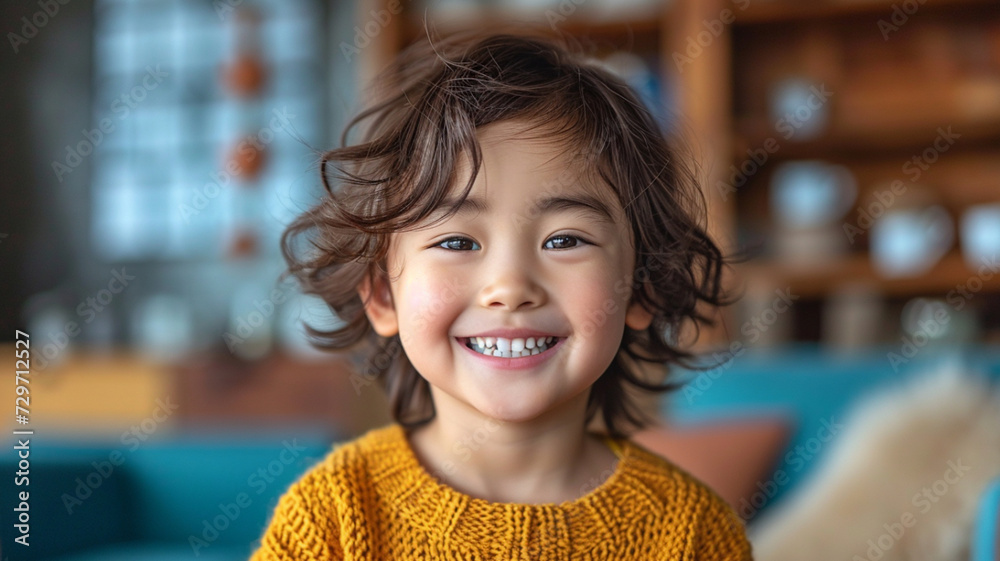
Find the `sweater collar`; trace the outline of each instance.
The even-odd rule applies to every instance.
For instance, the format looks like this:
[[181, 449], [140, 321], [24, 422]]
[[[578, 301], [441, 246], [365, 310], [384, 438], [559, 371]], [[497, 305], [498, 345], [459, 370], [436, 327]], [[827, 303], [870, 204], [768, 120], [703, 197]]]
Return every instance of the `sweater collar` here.
[[[622, 503], [631, 492], [630, 487], [636, 482], [635, 450], [630, 440], [614, 440], [619, 458], [614, 471], [606, 480], [579, 498], [558, 504], [497, 503], [467, 495], [445, 484], [428, 472], [419, 461], [406, 436], [406, 429], [396, 422], [374, 432], [372, 442], [377, 449], [372, 451], [374, 465], [394, 467], [371, 475], [377, 478], [377, 490], [390, 506], [410, 523], [430, 533], [461, 533], [464, 539], [494, 541], [497, 529], [508, 528], [513, 521], [519, 532], [537, 533], [545, 539], [568, 539], [568, 528], [573, 528], [573, 534], [582, 533], [597, 539], [597, 543], [615, 537], [609, 521], [616, 521], [615, 526], [628, 521], [622, 518]], [[533, 540], [539, 536], [521, 538]]]

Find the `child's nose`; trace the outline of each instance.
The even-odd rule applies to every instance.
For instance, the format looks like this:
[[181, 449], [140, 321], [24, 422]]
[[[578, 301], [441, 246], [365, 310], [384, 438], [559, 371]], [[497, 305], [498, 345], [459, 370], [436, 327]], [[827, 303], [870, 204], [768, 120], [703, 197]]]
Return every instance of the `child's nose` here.
[[480, 294], [480, 303], [483, 307], [502, 309], [513, 311], [526, 308], [533, 308], [544, 304], [546, 298], [545, 289], [537, 282], [529, 271], [524, 270], [523, 266], [507, 267], [484, 286]]

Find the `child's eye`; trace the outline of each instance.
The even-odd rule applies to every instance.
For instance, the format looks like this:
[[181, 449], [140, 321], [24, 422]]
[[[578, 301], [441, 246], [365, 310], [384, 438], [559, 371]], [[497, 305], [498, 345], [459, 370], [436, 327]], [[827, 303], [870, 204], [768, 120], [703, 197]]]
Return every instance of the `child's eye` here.
[[[461, 237], [452, 237], [454, 238], [449, 238], [439, 243], [434, 247], [440, 247], [447, 249], [461, 251], [467, 248], [467, 244], [471, 244], [475, 246], [479, 246], [475, 242], [467, 238]], [[457, 242], [463, 245], [459, 247], [452, 242]], [[447, 247], [442, 247], [446, 244], [451, 244]]]
[[[566, 249], [574, 247], [578, 245], [589, 243], [582, 239], [576, 236], [566, 235], [558, 235], [548, 239], [551, 241], [556, 240], [559, 247], [552, 248], [554, 249]], [[572, 243], [571, 245], [567, 245], [567, 241], [580, 242], [578, 243]], [[547, 241], [546, 245], [548, 245]]]
[[[467, 238], [461, 237], [453, 237], [442, 241], [434, 246], [455, 251], [475, 250], [480, 248], [477, 243]], [[576, 236], [566, 235], [552, 236], [546, 243], [544, 247], [549, 248], [549, 242], [555, 241], [555, 246], [550, 249], [569, 249], [588, 242]], [[473, 246], [469, 248], [469, 243]]]

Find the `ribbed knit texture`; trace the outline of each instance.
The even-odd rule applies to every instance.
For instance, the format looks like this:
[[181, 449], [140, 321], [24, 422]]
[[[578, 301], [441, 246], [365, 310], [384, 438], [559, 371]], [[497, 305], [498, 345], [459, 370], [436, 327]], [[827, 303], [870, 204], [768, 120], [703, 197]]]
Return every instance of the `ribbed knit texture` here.
[[491, 560], [647, 560], [752, 560], [743, 523], [720, 497], [689, 474], [630, 440], [606, 440], [619, 458], [613, 475], [581, 498], [556, 505], [496, 503], [466, 495], [438, 481], [420, 465], [401, 425], [394, 423], [372, 430], [352, 441], [340, 444], [283, 493], [251, 561], [352, 560], [390, 561], [419, 559], [456, 561]]

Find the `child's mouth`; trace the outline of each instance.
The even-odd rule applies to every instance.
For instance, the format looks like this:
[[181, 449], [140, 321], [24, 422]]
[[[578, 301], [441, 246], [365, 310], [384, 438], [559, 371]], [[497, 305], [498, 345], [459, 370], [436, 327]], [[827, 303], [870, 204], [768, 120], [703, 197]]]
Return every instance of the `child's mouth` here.
[[509, 339], [489, 337], [470, 337], [460, 338], [460, 342], [474, 351], [485, 356], [491, 356], [505, 358], [514, 358], [525, 357], [539, 354], [555, 346], [562, 338], [552, 336], [550, 337], [541, 337], [517, 339]]

